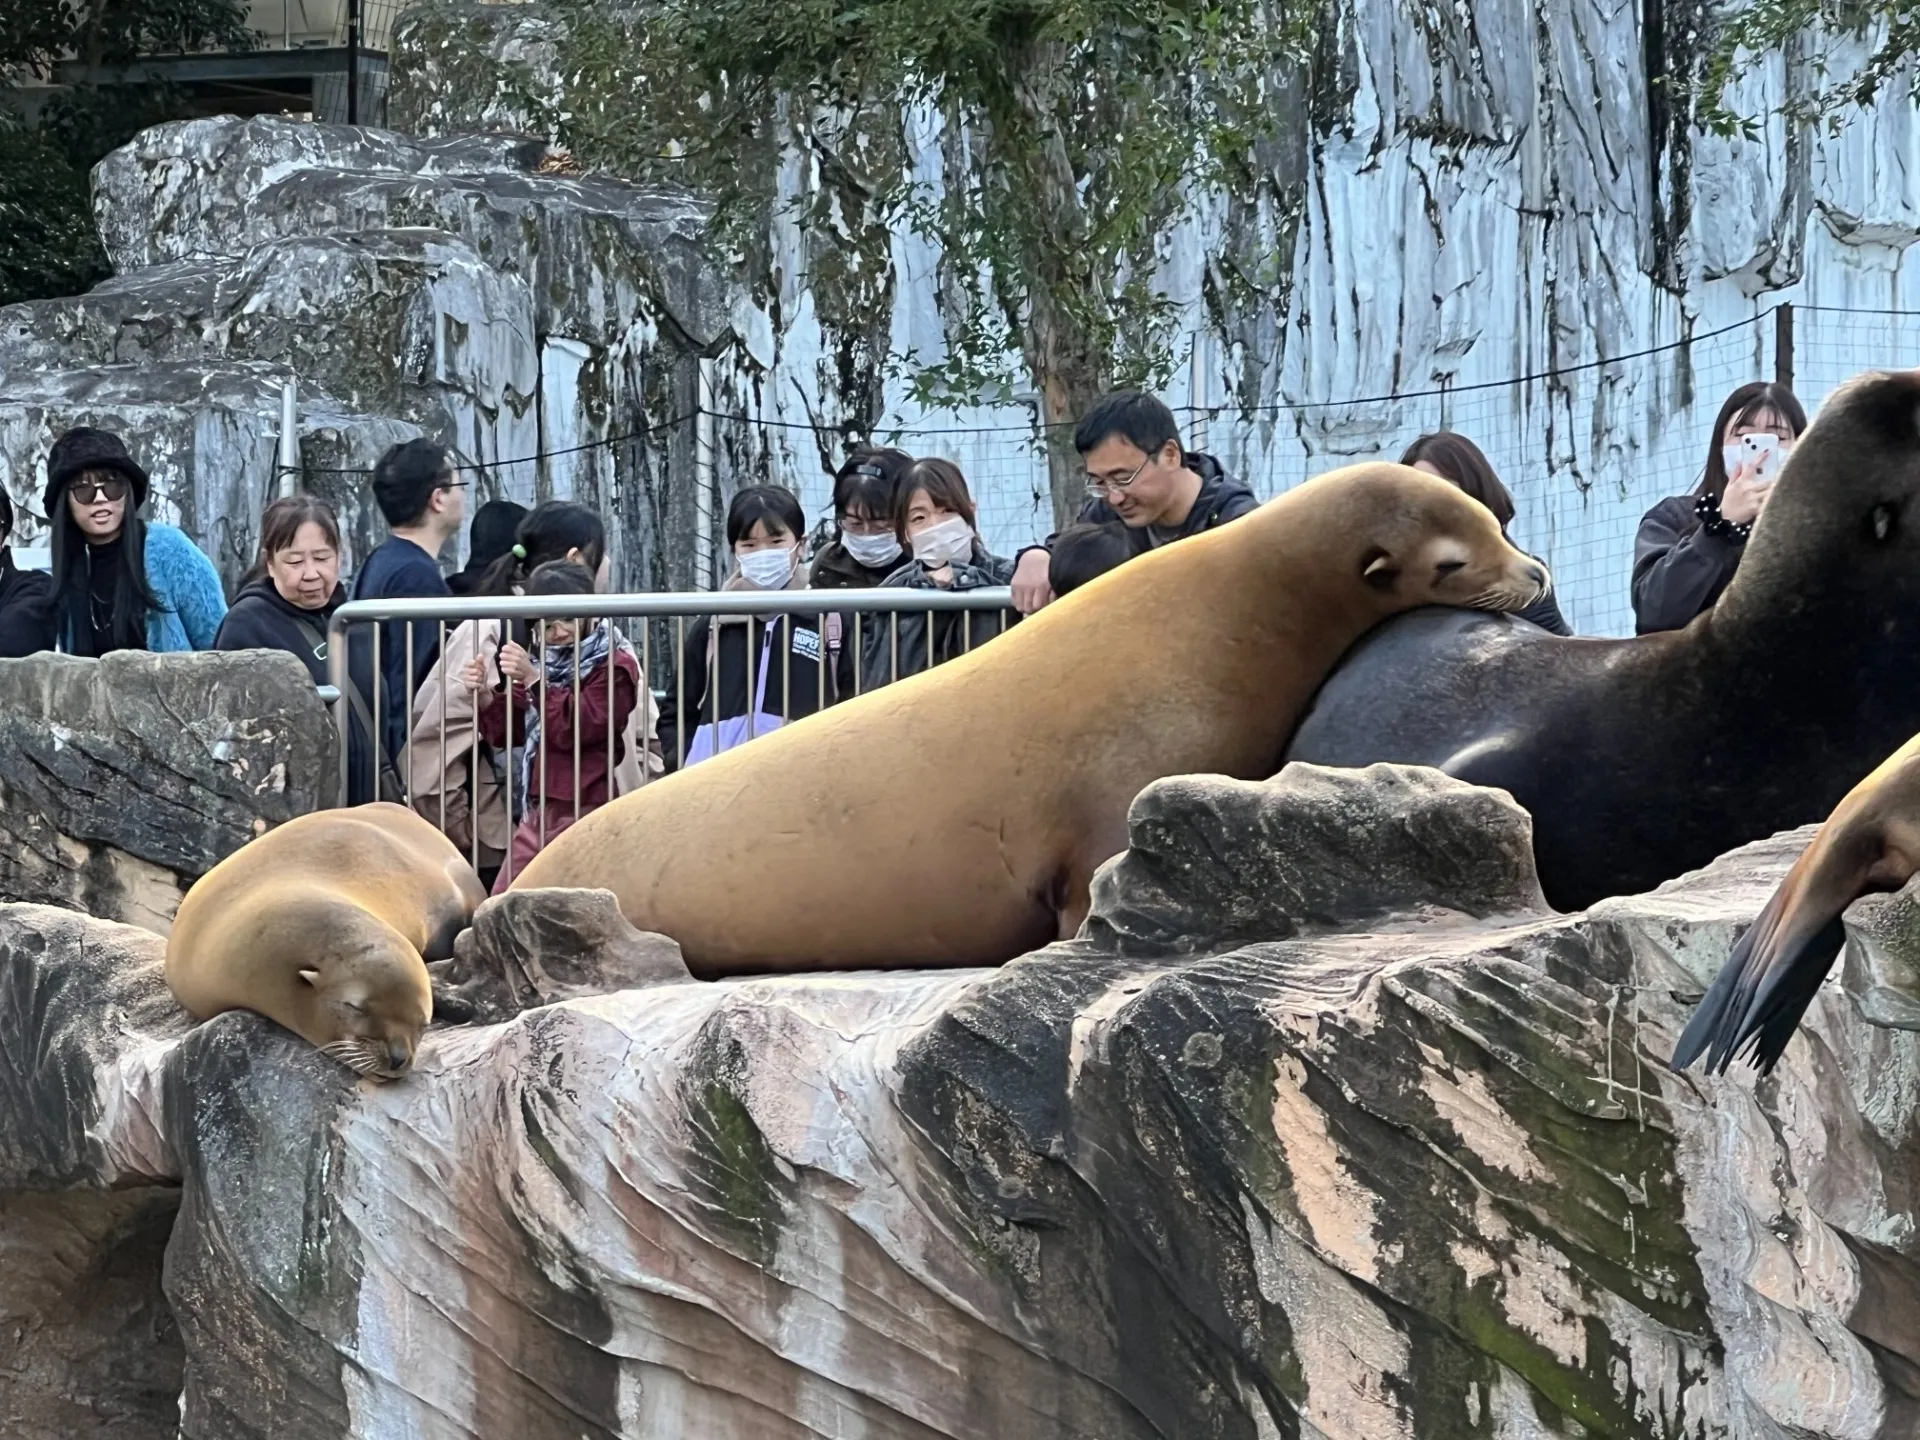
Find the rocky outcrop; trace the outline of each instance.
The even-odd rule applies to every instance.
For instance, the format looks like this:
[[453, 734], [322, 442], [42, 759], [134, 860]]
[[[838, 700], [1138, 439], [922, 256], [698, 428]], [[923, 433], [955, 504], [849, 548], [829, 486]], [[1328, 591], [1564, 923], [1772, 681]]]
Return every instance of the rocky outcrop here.
[[147, 931], [40, 906], [0, 904], [0, 1275], [0, 1431], [12, 1440], [173, 1440], [184, 1350], [161, 1290], [161, 1266], [180, 1202], [177, 1187], [152, 1183], [163, 1173], [144, 1114], [157, 1113], [157, 1071], [147, 1067], [189, 1028], [161, 977], [164, 942]]
[[46, 449], [60, 429], [82, 421], [120, 429], [156, 479], [155, 515], [182, 524], [234, 580], [254, 558], [258, 513], [275, 491], [281, 385], [297, 382], [303, 483], [339, 506], [357, 557], [383, 535], [364, 474], [387, 444], [425, 432], [476, 470], [478, 498], [581, 498], [614, 521], [616, 579], [636, 588], [690, 582], [697, 503], [691, 483], [698, 359], [728, 341], [730, 288], [706, 241], [706, 208], [689, 194], [538, 172], [548, 146], [523, 136], [416, 140], [388, 132], [269, 118], [220, 118], [155, 127], [101, 162], [94, 175], [100, 231], [119, 274], [86, 296], [0, 309], [0, 483], [37, 515]]
[[96, 661], [50, 654], [0, 663], [0, 899], [54, 904], [165, 933], [187, 885], [240, 845], [278, 823], [331, 803], [339, 785], [333, 725], [303, 664], [287, 654], [255, 652], [160, 656], [125, 651]]
[[[1266, 784], [1183, 778], [1149, 788], [1133, 812], [1134, 849], [1104, 872], [1088, 931], [993, 972], [860, 974], [661, 984], [525, 1010], [504, 1023], [433, 1031], [407, 1081], [366, 1085], [267, 1022], [242, 1014], [96, 1058], [100, 1176], [181, 1184], [164, 1283], [185, 1351], [183, 1437], [455, 1435], [1117, 1437], [1888, 1437], [1912, 1434], [1916, 1040], [1828, 990], [1772, 1080], [1676, 1078], [1661, 1064], [1690, 1004], [1811, 832], [1755, 844], [1659, 892], [1563, 917], [1538, 909], [1524, 817], [1504, 797], [1416, 770], [1319, 771], [1296, 765]], [[640, 953], [593, 896], [562, 894], [549, 910], [497, 908], [484, 950], [533, 945], [561, 984], [559, 950]], [[1920, 929], [1914, 896], [1863, 904], [1848, 964], [1899, 995]]]

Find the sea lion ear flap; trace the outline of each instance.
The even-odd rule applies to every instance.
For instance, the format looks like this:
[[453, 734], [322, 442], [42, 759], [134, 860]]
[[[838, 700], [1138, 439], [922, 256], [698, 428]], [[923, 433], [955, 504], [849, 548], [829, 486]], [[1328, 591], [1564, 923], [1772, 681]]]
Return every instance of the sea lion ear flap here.
[[1379, 547], [1374, 547], [1367, 552], [1361, 575], [1363, 582], [1378, 590], [1391, 591], [1399, 577], [1400, 571], [1389, 552]]
[[310, 986], [318, 987], [321, 979], [320, 970], [307, 968], [298, 971], [299, 978], [306, 984]]

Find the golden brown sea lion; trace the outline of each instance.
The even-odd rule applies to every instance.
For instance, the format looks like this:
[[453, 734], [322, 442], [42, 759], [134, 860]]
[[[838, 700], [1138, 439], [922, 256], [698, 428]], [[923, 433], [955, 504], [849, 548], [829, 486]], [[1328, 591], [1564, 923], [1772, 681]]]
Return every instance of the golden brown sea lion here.
[[1271, 774], [1297, 715], [1345, 648], [1387, 614], [1430, 602], [1516, 609], [1542, 593], [1546, 571], [1507, 542], [1489, 511], [1447, 483], [1399, 465], [1364, 464], [1312, 480], [1222, 528], [1153, 551], [1107, 573], [967, 655], [787, 726], [619, 799], [564, 831], [513, 881], [513, 889], [559, 886], [611, 889], [634, 925], [673, 937], [695, 973], [996, 964], [1079, 928], [1094, 868], [1125, 847], [1127, 807], [1147, 783], [1170, 774], [1208, 772], [1253, 779]]
[[1774, 1067], [1838, 955], [1846, 937], [1841, 917], [1852, 901], [1865, 894], [1898, 890], [1920, 869], [1920, 737], [1916, 735], [1842, 798], [1733, 951], [1681, 1036], [1670, 1064], [1679, 1071], [1706, 1053], [1708, 1071], [1722, 1073], [1745, 1047], [1751, 1064], [1764, 1075]]
[[202, 1020], [229, 1009], [249, 1009], [271, 1018], [360, 1074], [392, 1080], [407, 1071], [433, 1008], [425, 960], [445, 958], [486, 893], [467, 861], [432, 824], [405, 807], [384, 802], [299, 816], [242, 847], [196, 881], [182, 902], [167, 941], [165, 980], [184, 1009]]

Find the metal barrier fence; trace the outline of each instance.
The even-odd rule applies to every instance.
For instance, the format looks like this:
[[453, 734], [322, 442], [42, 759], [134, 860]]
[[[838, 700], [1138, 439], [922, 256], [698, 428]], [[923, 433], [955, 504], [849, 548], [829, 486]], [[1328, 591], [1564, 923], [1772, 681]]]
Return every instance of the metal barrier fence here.
[[[340, 805], [384, 797], [411, 805], [464, 849], [477, 872], [513, 871], [569, 823], [626, 790], [987, 642], [1017, 620], [1009, 588], [957, 592], [895, 589], [568, 595], [352, 601], [335, 612], [328, 629], [329, 684], [320, 693], [332, 704], [340, 751]], [[572, 759], [557, 788], [550, 786], [546, 725], [530, 759], [525, 754], [533, 707], [523, 717], [515, 690], [538, 692], [541, 716], [565, 717]], [[637, 671], [635, 704], [627, 722], [616, 726], [618, 653], [629, 654]], [[521, 644], [538, 683], [509, 686], [500, 657], [511, 644]], [[403, 722], [396, 721], [383, 663], [404, 650]], [[605, 622], [611, 649], [604, 661], [589, 660], [583, 677], [579, 641]], [[735, 675], [744, 680], [745, 714], [725, 717], [721, 693]], [[594, 711], [604, 688], [604, 732], [583, 736], [583, 684]], [[740, 623], [743, 654], [729, 665], [716, 631]], [[516, 858], [515, 836], [528, 824], [536, 848]], [[776, 644], [780, 674], [778, 705], [768, 709]], [[550, 712], [548, 687], [558, 684], [569, 702]], [[794, 683], [795, 658], [814, 673], [811, 683]], [[384, 739], [396, 722], [402, 725], [397, 755]], [[545, 626], [574, 627], [550, 642]], [[655, 645], [656, 626], [668, 631], [671, 644]], [[705, 651], [691, 648], [704, 621]], [[672, 738], [663, 748], [660, 732], [671, 720]]]

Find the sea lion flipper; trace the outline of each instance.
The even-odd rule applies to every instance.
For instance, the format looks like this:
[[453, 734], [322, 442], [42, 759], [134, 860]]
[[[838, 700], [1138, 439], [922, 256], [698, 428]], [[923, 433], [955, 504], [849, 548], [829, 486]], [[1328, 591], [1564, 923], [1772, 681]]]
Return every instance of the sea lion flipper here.
[[1845, 935], [1840, 916], [1864, 881], [1854, 868], [1833, 865], [1834, 852], [1817, 837], [1734, 948], [1677, 1043], [1669, 1066], [1682, 1071], [1706, 1054], [1708, 1073], [1723, 1073], [1742, 1052], [1764, 1074], [1772, 1069], [1837, 956]]

